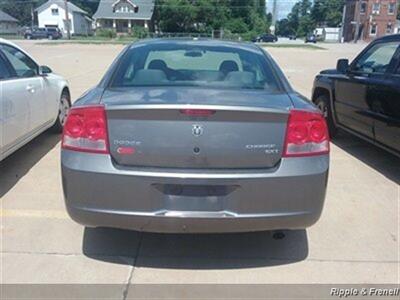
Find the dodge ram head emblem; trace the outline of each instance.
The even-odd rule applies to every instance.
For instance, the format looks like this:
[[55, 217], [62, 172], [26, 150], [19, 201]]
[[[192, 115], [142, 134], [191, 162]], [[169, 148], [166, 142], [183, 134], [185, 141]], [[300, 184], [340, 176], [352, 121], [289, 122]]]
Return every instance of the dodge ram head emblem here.
[[196, 136], [201, 136], [203, 133], [203, 127], [200, 125], [193, 125], [192, 130], [193, 135]]

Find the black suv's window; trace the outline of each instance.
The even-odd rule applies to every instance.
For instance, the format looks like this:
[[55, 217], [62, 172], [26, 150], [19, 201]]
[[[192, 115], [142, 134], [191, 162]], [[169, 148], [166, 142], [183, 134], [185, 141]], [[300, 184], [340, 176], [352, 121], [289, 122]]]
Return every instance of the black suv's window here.
[[382, 43], [374, 45], [357, 60], [354, 65], [353, 70], [354, 71], [362, 73], [385, 73], [390, 64], [391, 61], [396, 51], [399, 46], [399, 42], [393, 42], [389, 43]]

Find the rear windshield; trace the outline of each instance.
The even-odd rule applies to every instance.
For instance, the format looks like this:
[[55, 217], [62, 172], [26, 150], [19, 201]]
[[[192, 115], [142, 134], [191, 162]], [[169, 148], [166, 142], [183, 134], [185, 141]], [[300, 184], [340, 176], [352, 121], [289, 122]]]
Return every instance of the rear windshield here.
[[216, 88], [258, 89], [274, 91], [279, 91], [280, 87], [273, 71], [273, 67], [265, 56], [257, 51], [253, 51], [237, 47], [207, 46], [173, 43], [131, 47], [122, 58], [111, 82], [111, 87], [160, 86], [190, 86]]

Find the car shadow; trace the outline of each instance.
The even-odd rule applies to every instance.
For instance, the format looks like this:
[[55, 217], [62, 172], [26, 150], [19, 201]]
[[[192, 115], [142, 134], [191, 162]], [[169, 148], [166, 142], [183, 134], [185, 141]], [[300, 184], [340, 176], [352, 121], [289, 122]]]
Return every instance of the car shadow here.
[[[132, 231], [103, 228], [85, 228], [82, 247], [84, 255], [90, 258], [107, 262], [125, 264], [133, 264], [137, 267], [144, 267], [174, 269], [233, 269], [261, 267], [289, 264], [301, 261], [308, 257], [308, 242], [306, 230], [284, 231], [286, 236], [282, 239], [274, 239], [271, 232], [240, 233], [232, 234], [169, 234], [143, 233]], [[130, 260], [121, 258], [132, 258]]]
[[332, 143], [346, 152], [374, 169], [397, 184], [400, 184], [400, 158], [362, 139], [341, 130], [338, 134], [332, 141]]
[[0, 198], [2, 198], [31, 168], [52, 149], [55, 147], [60, 140], [60, 135], [46, 131], [18, 150], [0, 162]]

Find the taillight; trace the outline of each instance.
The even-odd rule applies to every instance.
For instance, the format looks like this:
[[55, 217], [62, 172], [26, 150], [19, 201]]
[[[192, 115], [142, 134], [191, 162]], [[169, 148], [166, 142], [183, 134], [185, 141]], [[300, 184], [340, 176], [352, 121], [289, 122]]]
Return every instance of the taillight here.
[[292, 110], [290, 113], [287, 128], [283, 157], [290, 157], [307, 156], [327, 154], [330, 152], [329, 140], [330, 142], [327, 124], [322, 114], [318, 113], [298, 110]]
[[63, 130], [62, 141], [62, 148], [76, 151], [98, 153], [109, 154], [108, 140], [106, 116], [104, 106], [87, 106], [85, 107], [77, 107], [70, 110]]
[[206, 117], [215, 114], [215, 112], [214, 110], [200, 109], [182, 109], [184, 110], [180, 110], [180, 113], [185, 115], [192, 116]]

